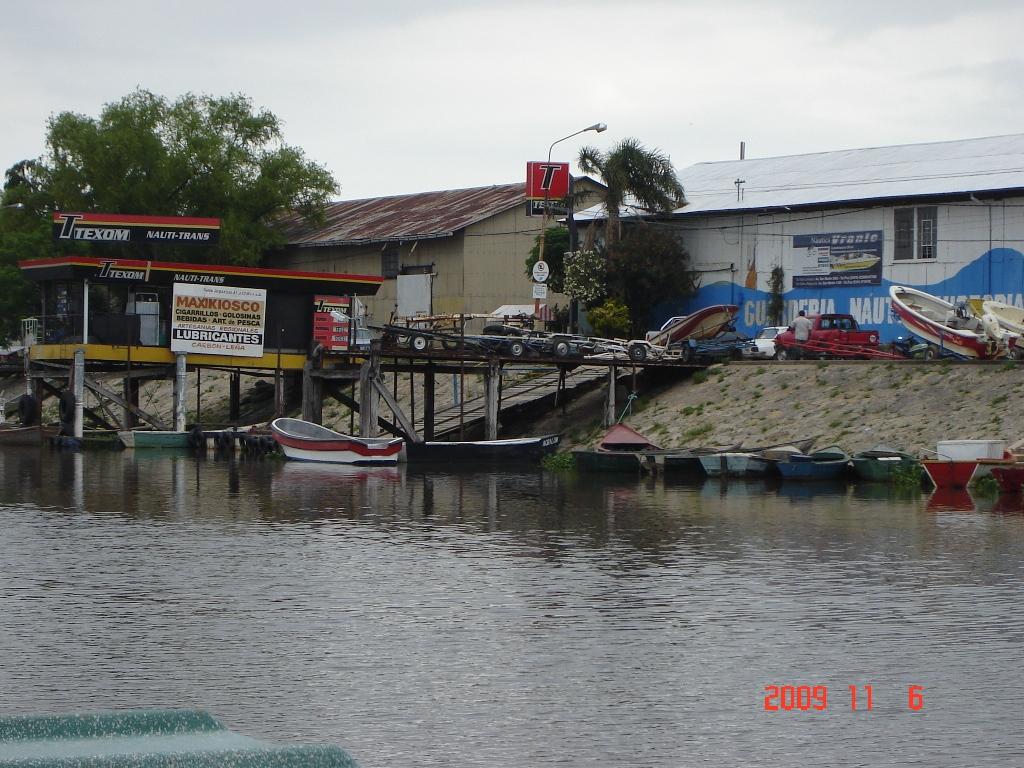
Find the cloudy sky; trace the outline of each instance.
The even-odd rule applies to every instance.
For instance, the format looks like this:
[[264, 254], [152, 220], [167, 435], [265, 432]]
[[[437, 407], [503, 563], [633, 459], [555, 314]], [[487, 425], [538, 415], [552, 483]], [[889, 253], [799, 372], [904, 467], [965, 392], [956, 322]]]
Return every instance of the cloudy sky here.
[[554, 147], [553, 159], [572, 160], [585, 142], [604, 149], [629, 136], [669, 154], [678, 169], [700, 161], [734, 159], [743, 139], [749, 158], [1024, 132], [1024, 3], [1010, 1], [822, 0], [648, 0], [624, 1], [442, 0], [301, 0], [266, 2], [110, 0], [23, 2], [3, 1], [0, 58], [5, 76], [0, 114], [0, 165], [43, 154], [47, 118], [64, 110], [96, 116], [103, 105], [141, 87], [172, 98], [188, 91], [216, 95], [243, 93], [284, 121], [284, 139], [332, 171], [345, 199], [523, 181], [526, 161], [545, 159], [551, 142], [597, 121], [608, 124], [607, 132], [574, 137]]

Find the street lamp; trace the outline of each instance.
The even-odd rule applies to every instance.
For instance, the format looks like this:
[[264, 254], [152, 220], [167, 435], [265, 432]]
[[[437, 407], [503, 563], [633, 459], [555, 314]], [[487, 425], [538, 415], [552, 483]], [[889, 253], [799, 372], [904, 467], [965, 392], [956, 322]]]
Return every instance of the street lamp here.
[[[538, 260], [543, 261], [547, 225], [549, 213], [549, 190], [545, 189], [542, 223], [542, 227], [539, 239]], [[552, 142], [547, 155], [547, 163], [550, 167], [552, 151], [555, 145], [568, 139], [589, 131], [600, 133], [607, 129], [607, 124], [598, 122]], [[568, 218], [570, 233], [570, 250], [572, 250], [574, 229], [573, 218], [573, 179], [570, 171], [569, 177], [568, 196]], [[534, 315], [539, 321], [539, 299], [535, 299]]]

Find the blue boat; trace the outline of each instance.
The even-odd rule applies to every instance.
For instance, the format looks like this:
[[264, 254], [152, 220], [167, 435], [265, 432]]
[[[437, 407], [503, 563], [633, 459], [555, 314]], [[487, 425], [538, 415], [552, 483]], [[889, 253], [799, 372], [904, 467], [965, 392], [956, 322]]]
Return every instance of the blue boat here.
[[777, 467], [783, 478], [787, 480], [833, 480], [841, 478], [848, 468], [850, 456], [836, 445], [825, 449], [808, 454], [793, 454], [784, 461], [778, 462]]

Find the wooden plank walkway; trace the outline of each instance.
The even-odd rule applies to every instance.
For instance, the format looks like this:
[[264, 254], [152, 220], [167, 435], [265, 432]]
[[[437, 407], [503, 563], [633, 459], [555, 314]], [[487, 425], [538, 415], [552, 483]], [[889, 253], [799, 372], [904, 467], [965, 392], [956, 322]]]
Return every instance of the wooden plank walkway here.
[[[555, 406], [555, 398], [558, 386], [559, 374], [557, 369], [542, 368], [533, 376], [518, 376], [514, 379], [506, 374], [514, 371], [520, 374], [530, 369], [511, 368], [503, 372], [499, 419], [505, 413], [535, 403], [538, 408], [546, 410]], [[461, 425], [467, 432], [481, 425], [484, 419], [485, 398], [481, 395], [466, 399], [462, 408], [457, 404], [435, 410], [435, 440], [458, 434]], [[581, 366], [567, 372], [563, 394], [567, 402], [590, 388], [597, 382], [607, 380], [608, 368], [603, 366]], [[416, 428], [421, 435], [423, 428], [423, 417], [417, 413]]]

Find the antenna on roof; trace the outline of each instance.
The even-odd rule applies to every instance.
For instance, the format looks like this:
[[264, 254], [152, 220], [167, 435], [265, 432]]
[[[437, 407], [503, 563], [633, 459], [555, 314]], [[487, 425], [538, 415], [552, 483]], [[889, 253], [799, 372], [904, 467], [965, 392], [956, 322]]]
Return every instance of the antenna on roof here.
[[740, 141], [739, 156], [740, 161], [745, 159], [745, 141]]

